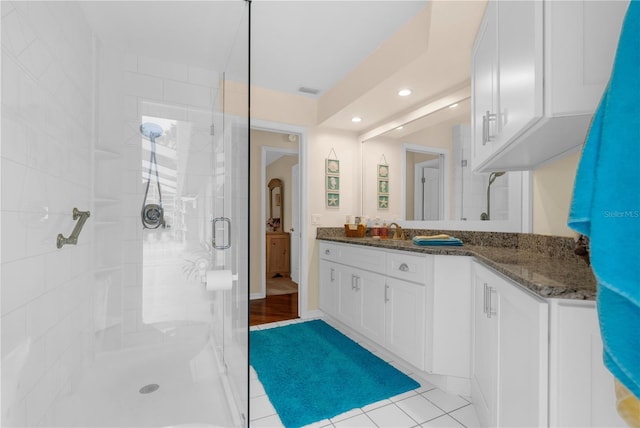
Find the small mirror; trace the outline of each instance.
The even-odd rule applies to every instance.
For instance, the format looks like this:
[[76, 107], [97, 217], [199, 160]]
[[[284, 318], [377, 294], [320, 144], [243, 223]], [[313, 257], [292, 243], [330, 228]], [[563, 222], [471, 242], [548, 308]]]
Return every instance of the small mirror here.
[[283, 184], [282, 180], [274, 178], [268, 182], [269, 202], [269, 217], [267, 221], [267, 232], [283, 232], [284, 216]]

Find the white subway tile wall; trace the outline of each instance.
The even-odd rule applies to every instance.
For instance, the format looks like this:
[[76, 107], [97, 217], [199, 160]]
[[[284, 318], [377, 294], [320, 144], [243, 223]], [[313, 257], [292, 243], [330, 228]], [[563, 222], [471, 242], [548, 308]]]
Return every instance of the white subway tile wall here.
[[72, 210], [74, 206], [82, 210], [89, 209], [91, 201], [91, 163], [92, 36], [77, 3], [20, 2], [2, 1], [2, 6], [2, 218], [1, 288], [2, 344], [2, 425], [43, 425], [49, 420], [55, 399], [64, 392], [91, 346], [91, 247], [93, 238], [90, 227], [85, 229], [76, 246], [56, 247], [56, 235], [61, 232], [67, 237], [73, 228]]

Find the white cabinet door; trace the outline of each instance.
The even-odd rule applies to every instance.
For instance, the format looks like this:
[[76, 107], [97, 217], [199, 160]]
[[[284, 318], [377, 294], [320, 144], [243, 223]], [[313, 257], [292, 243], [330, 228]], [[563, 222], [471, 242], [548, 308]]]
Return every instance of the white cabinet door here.
[[332, 316], [336, 316], [337, 312], [337, 301], [339, 286], [339, 282], [341, 278], [340, 272], [341, 266], [333, 262], [324, 260], [320, 260], [319, 267], [320, 271], [319, 280], [320, 278], [319, 289], [319, 306], [322, 311]]
[[492, 143], [498, 130], [497, 123], [498, 101], [498, 78], [497, 25], [496, 2], [488, 2], [484, 18], [477, 36], [472, 57], [472, 120], [473, 162], [474, 166], [484, 161], [492, 151]]
[[[490, 292], [495, 298], [490, 307], [496, 312], [499, 326], [498, 379], [498, 409], [497, 426], [507, 427], [522, 426], [540, 427], [547, 424], [548, 407], [547, 403], [548, 389], [548, 304], [521, 290], [514, 284], [497, 277], [490, 283]], [[494, 287], [498, 291], [493, 293]]]
[[350, 267], [345, 266], [337, 271], [340, 276], [338, 283], [337, 318], [349, 326], [357, 330], [360, 324], [361, 310], [362, 310], [361, 295], [357, 290], [358, 284], [358, 271]]
[[471, 282], [471, 257], [435, 255], [433, 259], [433, 285], [427, 284], [427, 323], [425, 368], [430, 373], [470, 379], [471, 353], [471, 340], [472, 310], [471, 295], [472, 289]]
[[387, 278], [385, 294], [386, 307], [385, 311], [386, 317], [386, 348], [420, 369], [424, 369], [425, 314], [425, 286], [391, 278]]
[[487, 427], [497, 426], [497, 405], [498, 399], [497, 395], [498, 367], [498, 321], [496, 316], [487, 312], [490, 301], [489, 288], [490, 279], [487, 270], [474, 262], [473, 299], [472, 357], [472, 380], [471, 384], [472, 394], [472, 400], [481, 425]]
[[498, 75], [499, 113], [498, 118], [499, 128], [495, 143], [499, 146], [515, 137], [538, 120], [543, 115], [543, 90], [542, 86], [543, 68], [543, 28], [542, 21], [543, 3], [539, 1], [505, 1], [496, 3], [497, 9], [498, 35]]
[[472, 395], [478, 416], [484, 426], [510, 427], [515, 426], [547, 426], [548, 366], [548, 304], [521, 289], [516, 285], [476, 262], [474, 266], [474, 325]]
[[385, 288], [385, 278], [381, 275], [365, 271], [357, 272], [357, 291], [360, 295], [362, 308], [359, 329], [363, 334], [380, 345], [385, 346], [385, 302], [384, 298]]
[[616, 401], [613, 376], [603, 364], [602, 344], [595, 303], [570, 300], [556, 300], [552, 302], [551, 316], [552, 324], [551, 328], [552, 334], [550, 357], [550, 426], [555, 427], [622, 427], [627, 426], [616, 411]]

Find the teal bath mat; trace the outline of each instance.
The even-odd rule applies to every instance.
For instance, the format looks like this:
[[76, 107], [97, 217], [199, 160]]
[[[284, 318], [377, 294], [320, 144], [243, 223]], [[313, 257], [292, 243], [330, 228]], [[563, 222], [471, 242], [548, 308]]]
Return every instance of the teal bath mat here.
[[250, 363], [254, 368], [281, 420], [286, 427], [299, 427], [338, 415], [352, 409], [361, 407], [420, 387], [418, 383], [342, 334], [321, 320], [316, 320], [281, 327], [250, 332]]

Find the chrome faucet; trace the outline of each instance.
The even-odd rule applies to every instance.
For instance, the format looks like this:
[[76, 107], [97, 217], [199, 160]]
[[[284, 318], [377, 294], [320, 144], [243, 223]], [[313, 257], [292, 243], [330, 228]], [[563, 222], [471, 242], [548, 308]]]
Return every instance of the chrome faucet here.
[[394, 222], [394, 223], [389, 224], [389, 227], [394, 226], [395, 226], [394, 234], [392, 239], [397, 240], [404, 240], [406, 239], [405, 232], [402, 228], [401, 226]]

